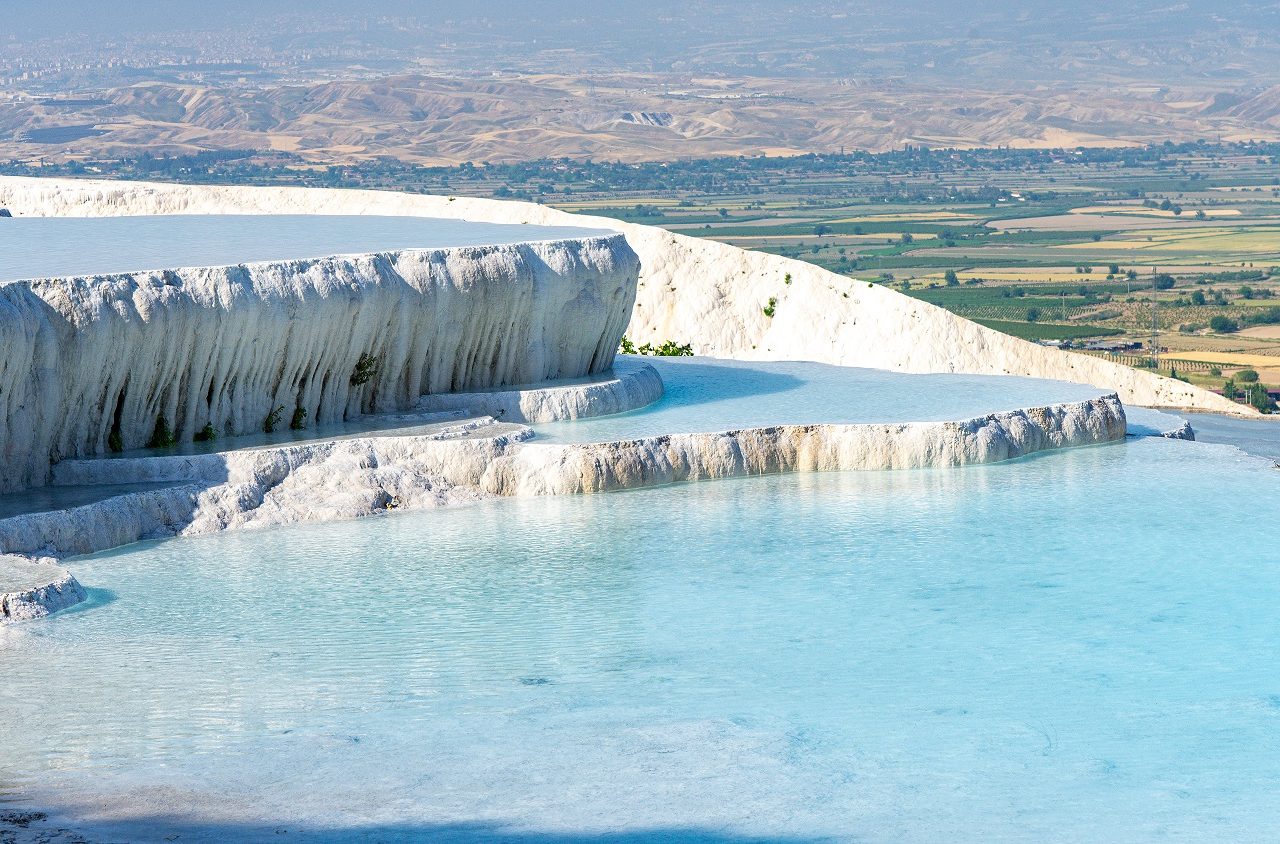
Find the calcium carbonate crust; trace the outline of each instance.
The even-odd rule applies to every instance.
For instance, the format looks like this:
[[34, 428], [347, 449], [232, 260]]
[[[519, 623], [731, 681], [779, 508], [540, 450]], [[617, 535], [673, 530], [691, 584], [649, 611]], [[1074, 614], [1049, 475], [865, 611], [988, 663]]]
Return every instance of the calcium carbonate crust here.
[[[1127, 404], [1248, 415], [1252, 410], [1204, 389], [1094, 357], [1045, 347], [996, 332], [883, 286], [849, 279], [804, 262], [668, 232], [658, 228], [572, 214], [530, 203], [372, 191], [270, 187], [191, 186], [136, 182], [0, 177], [0, 203], [17, 215], [74, 216], [179, 213], [281, 213], [418, 215], [503, 223], [600, 226], [622, 232], [641, 259], [642, 274], [626, 334], [637, 343], [689, 342], [697, 354], [726, 358], [768, 360], [789, 359], [920, 373], [939, 372], [1016, 375], [1089, 384], [1118, 393]], [[772, 298], [771, 317], [763, 311]]]
[[72, 575], [50, 558], [29, 559], [12, 555], [2, 555], [0, 559], [0, 626], [12, 623], [40, 618], [83, 601], [86, 597], [85, 591]]
[[428, 394], [419, 401], [418, 410], [425, 413], [460, 411], [472, 416], [487, 416], [506, 422], [544, 423], [563, 420], [572, 420], [621, 413], [649, 405], [662, 397], [664, 388], [662, 380], [655, 368], [642, 362], [619, 357], [614, 362], [611, 376], [581, 383], [540, 385], [510, 390]]
[[571, 240], [349, 256], [23, 282], [0, 286], [0, 443], [0, 488], [11, 490], [45, 483], [51, 464], [65, 458], [143, 447], [160, 433], [186, 443], [203, 430], [222, 436], [288, 426], [296, 413], [308, 425], [331, 423], [363, 413], [413, 408], [423, 394], [535, 382], [604, 372], [611, 366], [635, 295], [638, 259], [620, 234]]
[[[1008, 460], [1046, 450], [1111, 442], [1125, 437], [1125, 413], [1119, 398], [1113, 394], [1088, 401], [998, 413], [959, 422], [778, 426], [711, 433], [677, 434], [606, 443], [539, 444], [528, 427], [490, 421], [479, 429], [419, 436], [363, 437], [209, 455], [68, 461], [58, 466], [59, 483], [170, 481], [178, 486], [124, 495], [79, 508], [0, 519], [0, 550], [30, 557], [89, 553], [143, 539], [362, 517], [398, 510], [423, 509], [495, 497], [591, 493], [705, 479], [807, 471], [872, 470], [962, 466]], [[69, 574], [34, 599], [24, 598], [13, 607], [42, 603], [48, 612], [84, 597]]]

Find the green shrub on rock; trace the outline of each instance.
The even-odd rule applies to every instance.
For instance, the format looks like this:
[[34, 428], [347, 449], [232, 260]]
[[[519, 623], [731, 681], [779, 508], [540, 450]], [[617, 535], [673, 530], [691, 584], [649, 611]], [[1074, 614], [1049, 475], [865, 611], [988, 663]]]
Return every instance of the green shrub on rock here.
[[156, 420], [152, 435], [147, 444], [147, 448], [163, 448], [173, 446], [176, 442], [176, 438], [168, 423], [166, 416], [161, 413]]
[[264, 421], [263, 429], [265, 433], [269, 434], [274, 432], [282, 417], [284, 411], [284, 407], [280, 406], [269, 412]]

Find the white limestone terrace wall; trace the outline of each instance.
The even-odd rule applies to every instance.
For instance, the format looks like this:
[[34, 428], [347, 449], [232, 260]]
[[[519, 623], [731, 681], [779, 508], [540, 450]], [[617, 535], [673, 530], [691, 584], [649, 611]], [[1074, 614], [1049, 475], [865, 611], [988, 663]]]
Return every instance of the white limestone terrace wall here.
[[418, 410], [425, 413], [461, 411], [473, 416], [487, 416], [507, 422], [542, 423], [616, 414], [643, 407], [659, 400], [664, 392], [663, 382], [655, 367], [640, 361], [616, 358], [611, 375], [577, 383], [559, 382], [501, 391], [460, 392], [425, 395], [418, 403]]
[[[288, 425], [295, 408], [304, 408], [308, 424], [334, 422], [359, 413], [414, 407], [424, 393], [519, 384], [602, 372], [610, 368], [634, 298], [638, 259], [620, 234], [570, 240], [426, 250], [21, 282], [0, 286], [0, 489], [17, 489], [44, 482], [51, 463], [67, 457], [104, 453], [115, 433], [126, 450], [146, 445], [162, 415], [179, 441], [187, 441], [208, 424], [220, 435], [262, 431], [268, 415], [279, 408], [279, 426]], [[352, 383], [357, 362], [366, 354], [377, 362], [367, 383]]]
[[[1246, 414], [1252, 411], [1206, 390], [1093, 357], [1058, 350], [1010, 337], [885, 287], [852, 280], [806, 263], [619, 221], [570, 214], [531, 203], [330, 189], [227, 187], [0, 177], [0, 203], [17, 215], [62, 215], [75, 216], [175, 213], [282, 213], [422, 215], [507, 223], [601, 225], [623, 232], [642, 260], [642, 279], [626, 334], [638, 343], [674, 340], [691, 344], [697, 354], [742, 359], [793, 359], [912, 372], [952, 372], [1018, 375], [1091, 384], [1118, 393], [1128, 404]], [[777, 300], [772, 319], [762, 311], [772, 297]]]
[[539, 444], [524, 426], [495, 425], [490, 436], [457, 437], [448, 435], [358, 438], [207, 455], [67, 461], [58, 467], [59, 481], [71, 484], [185, 480], [183, 486], [135, 493], [72, 509], [0, 519], [0, 552], [27, 555], [84, 554], [145, 538], [360, 517], [395, 509], [420, 509], [492, 497], [590, 493], [696, 480], [801, 471], [872, 470], [959, 466], [1008, 460], [1041, 451], [1120, 440], [1126, 433], [1125, 411], [1112, 393], [1089, 401], [997, 413], [958, 422], [788, 425], [710, 433], [678, 434], [604, 443]]

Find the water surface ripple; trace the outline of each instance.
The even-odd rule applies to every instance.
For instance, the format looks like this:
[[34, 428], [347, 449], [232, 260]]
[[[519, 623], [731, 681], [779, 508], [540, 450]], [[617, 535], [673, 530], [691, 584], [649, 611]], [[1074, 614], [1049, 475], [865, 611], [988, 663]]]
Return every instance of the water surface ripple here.
[[95, 602], [47, 621], [1, 632], [0, 782], [117, 840], [272, 838], [275, 827], [375, 840], [583, 840], [595, 836], [700, 830], [697, 840], [1020, 841], [1259, 840], [1280, 824], [1280, 579], [1274, 540], [1258, 515], [1280, 511], [1280, 475], [1267, 463], [1223, 446], [1142, 439], [965, 470], [787, 475], [588, 496], [491, 501], [459, 509], [143, 544], [74, 563]]

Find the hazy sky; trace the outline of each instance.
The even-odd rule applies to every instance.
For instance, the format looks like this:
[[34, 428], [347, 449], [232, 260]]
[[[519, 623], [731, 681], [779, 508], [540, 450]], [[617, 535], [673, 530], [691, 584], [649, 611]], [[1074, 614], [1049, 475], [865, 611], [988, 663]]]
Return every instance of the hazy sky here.
[[[1220, 75], [1261, 83], [1280, 79], [1280, 2], [1269, 0], [880, 0], [874, 2], [767, 0], [246, 0], [0, 0], [0, 42], [31, 42], [36, 56], [82, 55], [103, 40], [126, 34], [156, 41], [156, 33], [176, 33], [157, 44], [196, 57], [214, 51], [235, 56], [237, 46], [258, 57], [277, 51], [310, 51], [385, 68], [417, 59], [446, 57], [458, 69], [482, 71], [513, 68], [546, 72], [580, 72], [587, 68], [707, 73], [847, 76], [862, 73], [952, 81], [957, 73], [970, 80], [1013, 80], [1033, 84], [1104, 77], [1110, 66], [1125, 65], [1129, 77], [1170, 83], [1212, 79]], [[227, 32], [226, 48], [203, 33]]]
[[995, 36], [1050, 25], [1075, 31], [1092, 30], [1099, 38], [1127, 34], [1140, 36], [1154, 28], [1172, 31], [1220, 20], [1224, 25], [1277, 19], [1277, 3], [1254, 0], [1072, 0], [903, 0], [867, 2], [762, 2], [758, 0], [735, 2], [672, 2], [668, 0], [76, 0], [74, 0], [3, 0], [0, 33], [40, 34], [238, 27], [274, 15], [299, 15], [315, 20], [327, 15], [410, 15], [430, 17], [552, 22], [572, 19], [606, 21], [625, 19], [639, 28], [674, 14], [710, 33], [718, 30], [728, 37], [765, 34], [752, 25], [784, 8], [794, 28], [825, 32], [843, 20], [870, 22], [896, 31], [924, 25], [928, 30], [966, 29], [973, 23], [985, 24]]

